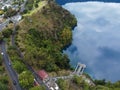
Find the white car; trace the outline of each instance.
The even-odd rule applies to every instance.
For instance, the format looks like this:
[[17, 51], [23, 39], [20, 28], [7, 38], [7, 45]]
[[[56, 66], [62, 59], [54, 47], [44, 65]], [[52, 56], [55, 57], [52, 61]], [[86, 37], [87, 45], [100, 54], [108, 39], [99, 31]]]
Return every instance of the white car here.
[[1, 55], [4, 55], [3, 51], [2, 53], [1, 51]]
[[54, 90], [53, 87], [48, 88], [51, 90]]
[[59, 88], [57, 84], [55, 82], [55, 90], [59, 90]]
[[9, 67], [11, 65], [10, 61], [9, 63]]

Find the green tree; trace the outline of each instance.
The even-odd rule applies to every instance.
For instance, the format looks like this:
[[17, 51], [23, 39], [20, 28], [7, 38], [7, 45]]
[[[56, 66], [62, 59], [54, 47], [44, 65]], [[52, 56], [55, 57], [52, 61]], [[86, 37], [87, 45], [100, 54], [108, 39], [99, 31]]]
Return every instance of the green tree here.
[[94, 80], [94, 83], [97, 85], [105, 85], [106, 83], [105, 79], [101, 79], [103, 80]]
[[114, 87], [116, 87], [120, 88], [120, 81], [115, 82], [114, 85], [113, 83]]
[[35, 3], [35, 7], [37, 8], [38, 7], [38, 3]]
[[12, 9], [10, 6], [8, 9], [7, 7], [5, 14], [4, 13], [4, 18], [10, 17], [15, 15], [16, 13], [17, 15], [17, 11]]
[[69, 90], [69, 86], [68, 82], [62, 79], [58, 79], [58, 81], [57, 82], [61, 90]]
[[13, 64], [14, 69], [19, 73], [21, 73], [26, 70], [26, 66], [21, 62], [17, 60], [15, 60]]
[[83, 81], [81, 77], [75, 75], [73, 78], [73, 82], [77, 84], [77, 85], [81, 85]]
[[29, 89], [30, 90], [46, 90], [44, 86], [36, 86]]
[[66, 27], [62, 30], [61, 34], [60, 39], [61, 37], [61, 41], [63, 45], [64, 46], [69, 45], [70, 44], [72, 39], [72, 35], [71, 28], [67, 27]]
[[3, 76], [0, 78], [0, 82], [5, 83], [3, 84], [8, 84], [8, 77], [7, 76]]
[[0, 31], [0, 41], [3, 40], [3, 35]]
[[12, 35], [12, 30], [10, 29], [6, 29], [2, 31], [3, 36], [6, 38], [10, 37], [11, 33]]
[[7, 84], [4, 84], [0, 82], [0, 90], [8, 90], [8, 88]]
[[27, 71], [23, 71], [19, 76], [19, 82], [21, 86], [25, 89], [31, 89], [29, 88], [33, 87], [34, 78], [31, 72]]

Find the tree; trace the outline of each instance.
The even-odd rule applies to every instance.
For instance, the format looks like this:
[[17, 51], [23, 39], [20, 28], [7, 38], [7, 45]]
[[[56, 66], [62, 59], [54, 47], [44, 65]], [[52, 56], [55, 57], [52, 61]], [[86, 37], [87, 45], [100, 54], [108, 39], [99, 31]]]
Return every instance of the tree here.
[[120, 89], [120, 81], [115, 82], [114, 85], [113, 83], [114, 87], [119, 87]]
[[106, 83], [105, 79], [101, 80], [94, 80], [94, 83], [97, 85], [105, 85]]
[[35, 5], [36, 9], [38, 6], [38, 4], [36, 2]]
[[0, 78], [0, 82], [5, 83], [3, 84], [8, 84], [9, 82], [8, 81], [8, 77], [7, 76], [3, 76]]
[[7, 84], [4, 84], [0, 82], [0, 90], [8, 90]]
[[78, 85], [82, 85], [83, 81], [81, 77], [75, 75], [73, 78], [73, 82], [77, 84]]
[[61, 90], [69, 90], [69, 86], [68, 82], [62, 79], [58, 79], [58, 81], [57, 82]]
[[27, 71], [23, 71], [19, 76], [19, 82], [20, 84], [23, 88], [28, 90], [29, 89], [32, 87], [33, 87], [34, 78], [31, 72]]
[[62, 46], [66, 46], [70, 44], [72, 39], [72, 35], [71, 28], [67, 27], [65, 27], [62, 31], [60, 36], [62, 44], [64, 45]]
[[21, 73], [26, 70], [26, 69], [25, 65], [21, 62], [17, 60], [15, 60], [13, 66], [15, 70], [19, 73]]
[[44, 86], [36, 86], [31, 88], [29, 89], [31, 90], [46, 90]]
[[10, 37], [11, 33], [12, 35], [12, 30], [10, 29], [6, 29], [2, 31], [3, 36], [6, 38]]
[[16, 13], [17, 15], [17, 11], [12, 9], [10, 6], [8, 9], [7, 7], [5, 14], [4, 13], [4, 18], [10, 17], [15, 15]]
[[0, 31], [0, 43], [3, 39], [3, 35]]

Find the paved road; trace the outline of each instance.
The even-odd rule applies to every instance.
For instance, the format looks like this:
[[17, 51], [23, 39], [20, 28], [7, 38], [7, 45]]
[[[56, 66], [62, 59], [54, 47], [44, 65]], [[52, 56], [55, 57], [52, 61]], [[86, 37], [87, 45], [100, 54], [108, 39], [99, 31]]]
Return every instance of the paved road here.
[[1, 42], [0, 46], [1, 50], [1, 52], [4, 54], [2, 55], [4, 60], [3, 61], [9, 74], [12, 81], [13, 82], [14, 82], [13, 84], [14, 88], [13, 86], [14, 90], [22, 90], [22, 88], [20, 87], [18, 78], [16, 73], [12, 67], [10, 61], [9, 57], [6, 51], [5, 44], [5, 42]]
[[23, 12], [25, 10], [25, 6], [28, 0], [25, 0], [23, 4], [22, 3], [20, 12]]
[[10, 18], [9, 17], [6, 21], [0, 24], [0, 31], [2, 31], [2, 29], [6, 27], [9, 23]]

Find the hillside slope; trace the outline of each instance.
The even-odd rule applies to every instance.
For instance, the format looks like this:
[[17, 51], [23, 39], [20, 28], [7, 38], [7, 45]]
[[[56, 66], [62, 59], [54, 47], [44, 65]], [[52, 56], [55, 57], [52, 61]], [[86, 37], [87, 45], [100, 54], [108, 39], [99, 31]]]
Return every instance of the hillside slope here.
[[38, 69], [43, 69], [43, 68], [48, 71], [56, 71], [62, 69], [70, 69], [69, 60], [66, 55], [62, 54], [61, 50], [66, 46], [70, 44], [72, 39], [72, 33], [71, 29], [76, 25], [76, 20], [73, 15], [71, 15], [68, 11], [64, 9], [60, 6], [55, 3], [56, 2], [51, 1], [49, 2], [48, 2], [46, 6], [43, 7], [43, 8], [32, 14], [24, 16], [24, 19], [20, 22], [19, 26], [20, 26], [18, 31], [16, 39], [16, 43], [22, 52], [26, 61], [35, 68]]

